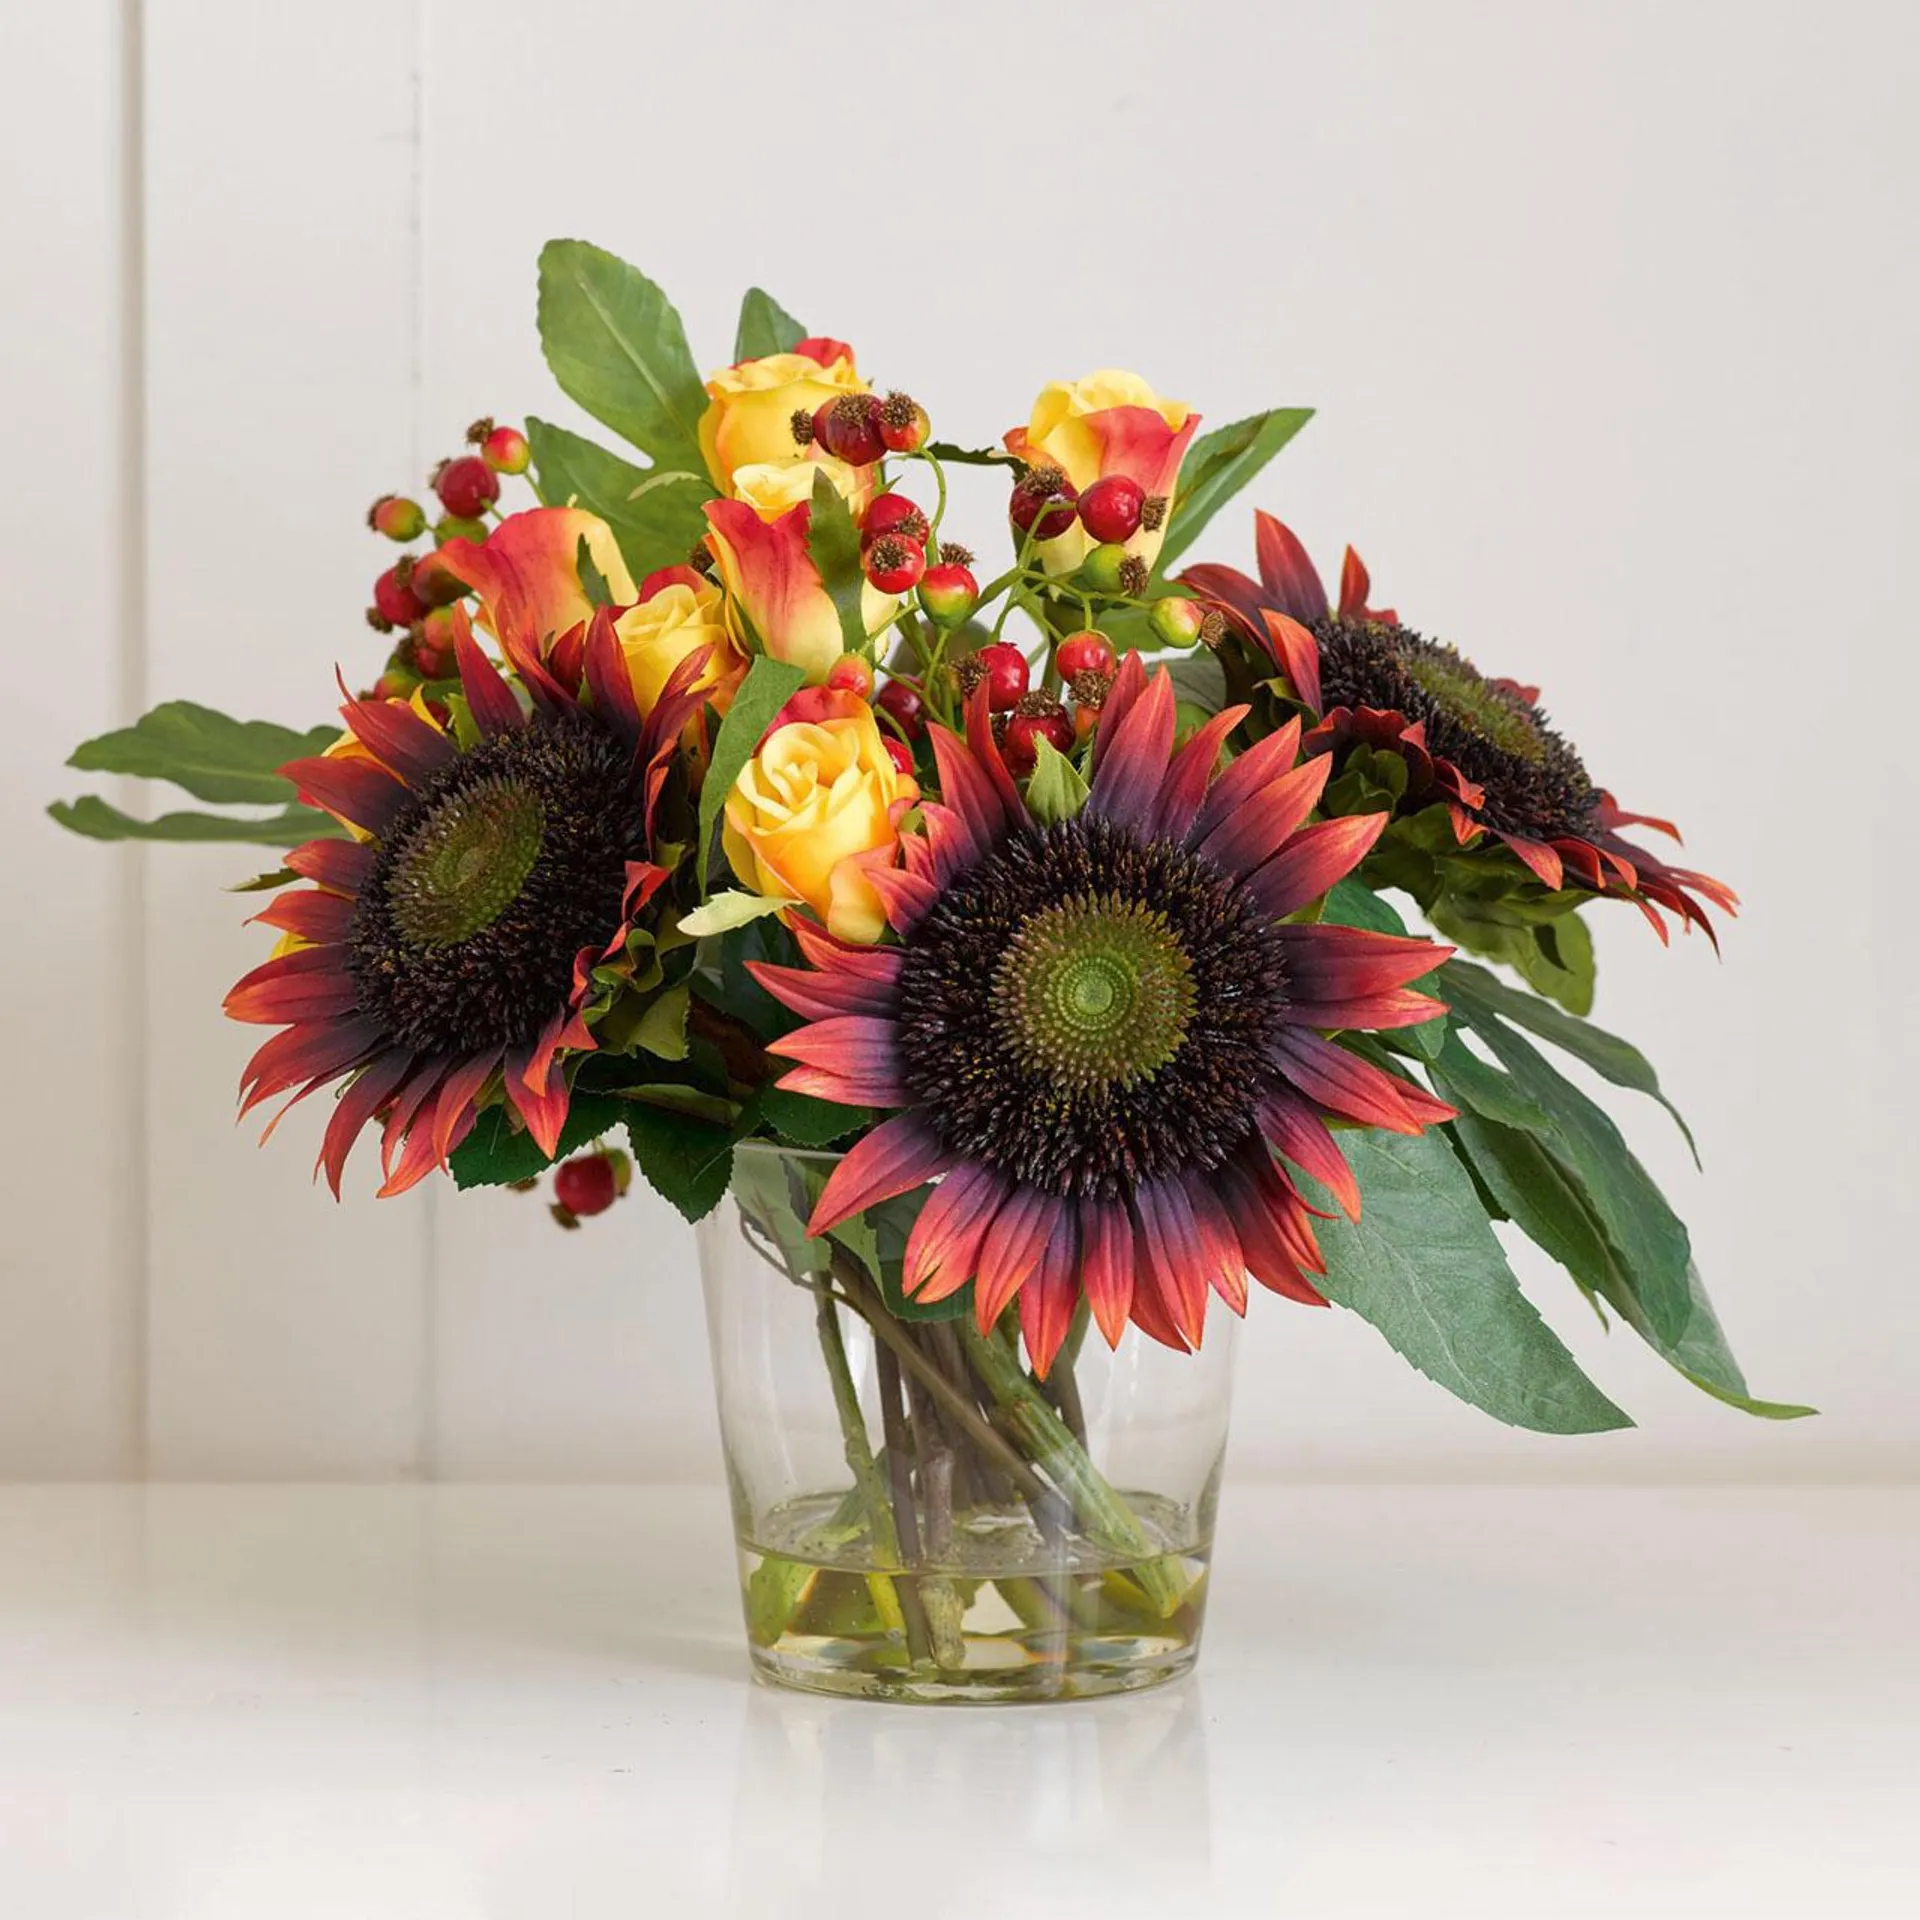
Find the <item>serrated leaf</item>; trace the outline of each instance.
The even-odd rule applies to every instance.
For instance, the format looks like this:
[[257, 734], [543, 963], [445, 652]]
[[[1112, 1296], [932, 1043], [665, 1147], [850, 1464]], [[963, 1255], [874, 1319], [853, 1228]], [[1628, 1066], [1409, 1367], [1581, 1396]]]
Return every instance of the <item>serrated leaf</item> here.
[[767, 897], [735, 889], [716, 894], [700, 907], [683, 916], [678, 923], [679, 931], [697, 938], [719, 935], [758, 918], [779, 912], [798, 903], [787, 897]]
[[762, 1088], [758, 1101], [763, 1119], [776, 1133], [799, 1147], [816, 1149], [830, 1146], [869, 1126], [875, 1117], [871, 1108], [847, 1106], [773, 1086]]
[[540, 254], [538, 321], [544, 355], [559, 387], [590, 414], [650, 455], [658, 467], [704, 470], [697, 429], [708, 400], [677, 312], [662, 290], [637, 269], [606, 251], [577, 240], [554, 240]]
[[1027, 783], [1025, 797], [1029, 811], [1040, 824], [1049, 825], [1076, 818], [1086, 805], [1090, 791], [1088, 783], [1076, 765], [1043, 736], [1036, 736], [1034, 743], [1036, 757], [1034, 769]]
[[736, 363], [791, 351], [797, 342], [806, 336], [806, 328], [762, 289], [752, 286], [743, 297], [736, 332], [734, 350]]
[[239, 843], [291, 848], [313, 839], [344, 837], [345, 831], [332, 816], [297, 803], [268, 816], [220, 815], [180, 810], [148, 819], [132, 817], [95, 796], [83, 796], [72, 802], [52, 802], [46, 811], [59, 825], [86, 837], [107, 841], [134, 840], [165, 842]]
[[1679, 1339], [1690, 1315], [1687, 1276], [1691, 1253], [1687, 1231], [1604, 1110], [1560, 1074], [1517, 1031], [1467, 998], [1456, 1003], [1455, 1016], [1470, 1027], [1506, 1072], [1498, 1103], [1487, 1099], [1474, 1079], [1446, 1079], [1447, 1089], [1506, 1125], [1521, 1118], [1514, 1096], [1542, 1112], [1549, 1124], [1535, 1131], [1589, 1199], [1609, 1241], [1619, 1253], [1637, 1299], [1660, 1340]]
[[863, 599], [866, 583], [861, 563], [860, 536], [848, 507], [823, 467], [814, 476], [808, 532], [808, 554], [838, 613], [844, 649], [858, 653], [868, 644]]
[[528, 419], [527, 432], [533, 458], [536, 491], [544, 505], [576, 505], [606, 521], [636, 582], [661, 567], [684, 563], [694, 544], [708, 532], [702, 504], [714, 494], [705, 473], [643, 470], [585, 438], [538, 419]]
[[1465, 1171], [1440, 1133], [1410, 1137], [1364, 1132], [1345, 1137], [1342, 1147], [1360, 1182], [1363, 1206], [1359, 1222], [1334, 1220], [1317, 1229], [1328, 1270], [1316, 1282], [1328, 1298], [1369, 1320], [1409, 1363], [1462, 1399], [1508, 1424], [1549, 1433], [1595, 1433], [1633, 1424], [1591, 1381], [1522, 1293]]
[[713, 834], [727, 798], [773, 719], [806, 678], [802, 669], [761, 654], [753, 659], [716, 736], [711, 760], [702, 785], [695, 859], [696, 879], [704, 898]]
[[697, 1222], [717, 1206], [726, 1193], [731, 1176], [735, 1134], [730, 1127], [636, 1103], [626, 1110], [627, 1132], [637, 1168], [650, 1185], [690, 1222]]
[[1443, 966], [1439, 988], [1442, 998], [1467, 997], [1577, 1058], [1614, 1085], [1645, 1094], [1659, 1103], [1675, 1121], [1699, 1165], [1699, 1152], [1687, 1122], [1661, 1088], [1654, 1067], [1631, 1043], [1528, 993], [1515, 989], [1481, 967], [1456, 959]]
[[531, 1179], [611, 1131], [626, 1113], [626, 1103], [618, 1099], [574, 1089], [555, 1155], [548, 1158], [522, 1124], [518, 1124], [503, 1104], [483, 1110], [465, 1141], [451, 1154], [449, 1165], [458, 1189], [509, 1184]]
[[294, 799], [294, 787], [278, 770], [289, 761], [321, 754], [341, 737], [339, 726], [325, 726], [303, 733], [269, 722], [236, 720], [223, 713], [185, 700], [158, 705], [129, 727], [104, 734], [79, 745], [66, 763], [79, 770], [166, 780], [209, 803], [280, 807]]
[[1793, 1419], [1812, 1415], [1813, 1408], [1752, 1397], [1695, 1267], [1689, 1262], [1686, 1278], [1689, 1313], [1676, 1339], [1662, 1339], [1639, 1304], [1630, 1275], [1608, 1239], [1592, 1204], [1568, 1169], [1533, 1135], [1467, 1111], [1449, 1125], [1477, 1173], [1511, 1219], [1588, 1293], [1601, 1299], [1689, 1381], [1725, 1403], [1762, 1419]]
[[1313, 409], [1272, 409], [1200, 435], [1189, 447], [1157, 567], [1163, 574], [1192, 544], [1219, 508], [1243, 488], [1312, 417]]

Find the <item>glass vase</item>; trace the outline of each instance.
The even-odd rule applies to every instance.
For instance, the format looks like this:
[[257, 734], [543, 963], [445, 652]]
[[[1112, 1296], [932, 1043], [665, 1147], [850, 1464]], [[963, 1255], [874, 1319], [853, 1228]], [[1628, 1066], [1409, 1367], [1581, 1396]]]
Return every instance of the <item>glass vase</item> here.
[[929, 1307], [903, 1297], [900, 1260], [926, 1188], [860, 1214], [817, 1241], [804, 1226], [838, 1156], [749, 1141], [736, 1150], [733, 1191], [699, 1229], [699, 1250], [751, 1660], [764, 1680], [810, 1692], [909, 1702], [1002, 1702], [1084, 1698], [1154, 1686], [1188, 1671], [1198, 1655], [1238, 1326], [1231, 1314], [1211, 1314], [1202, 1352], [1177, 1354], [1130, 1330], [1116, 1353], [1088, 1325], [1084, 1304], [1051, 1368], [1037, 1378], [1020, 1344], [1016, 1308], [986, 1333], [977, 1326], [970, 1289]]

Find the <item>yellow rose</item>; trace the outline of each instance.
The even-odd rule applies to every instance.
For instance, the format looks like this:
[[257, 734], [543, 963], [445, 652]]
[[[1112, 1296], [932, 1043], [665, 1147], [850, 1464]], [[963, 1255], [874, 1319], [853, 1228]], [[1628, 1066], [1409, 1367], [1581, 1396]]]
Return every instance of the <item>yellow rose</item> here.
[[726, 494], [734, 494], [733, 476], [739, 468], [751, 465], [796, 463], [806, 457], [807, 450], [793, 439], [792, 418], [799, 410], [810, 414], [843, 393], [870, 391], [857, 372], [851, 348], [838, 341], [812, 338], [799, 342], [794, 351], [748, 360], [715, 373], [705, 384], [710, 402], [697, 427], [699, 442], [715, 485]]
[[[1170, 509], [1181, 463], [1201, 418], [1183, 403], [1161, 399], [1140, 375], [1108, 368], [1081, 380], [1051, 383], [1036, 399], [1027, 427], [1012, 429], [1004, 438], [1009, 450], [1032, 465], [1059, 467], [1078, 494], [1105, 476], [1121, 474], [1137, 482], [1149, 498], [1160, 498]], [[1078, 522], [1057, 538], [1040, 544], [1037, 551], [1046, 570], [1057, 575], [1077, 569], [1093, 542]], [[1144, 524], [1126, 543], [1127, 550], [1151, 563], [1157, 558], [1165, 535], [1164, 507], [1161, 518], [1151, 527]]]
[[740, 775], [724, 806], [723, 843], [730, 863], [743, 884], [764, 897], [803, 903], [814, 910], [837, 939], [865, 944], [879, 941], [888, 926], [881, 900], [866, 874], [870, 867], [892, 865], [897, 855], [899, 817], [919, 798], [916, 783], [897, 768], [886, 749], [871, 707], [855, 695], [815, 689], [797, 698], [823, 717], [776, 724]]
[[747, 667], [727, 626], [722, 588], [686, 567], [672, 567], [649, 576], [640, 586], [638, 603], [616, 617], [615, 630], [625, 658], [641, 715], [651, 714], [672, 672], [688, 655], [705, 646], [713, 650], [697, 684], [724, 713]]

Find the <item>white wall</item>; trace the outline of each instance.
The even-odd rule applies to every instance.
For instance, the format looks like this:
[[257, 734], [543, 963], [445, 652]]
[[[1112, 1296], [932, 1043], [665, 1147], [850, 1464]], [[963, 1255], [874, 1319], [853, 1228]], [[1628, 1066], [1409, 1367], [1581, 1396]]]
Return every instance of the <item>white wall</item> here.
[[[893, 7], [882, 32], [762, 0], [712, 7], [340, 0], [320, 11], [209, 0], [9, 8], [0, 341], [0, 568], [10, 612], [0, 1184], [0, 1475], [662, 1477], [714, 1471], [691, 1237], [649, 1196], [571, 1237], [512, 1195], [330, 1201], [307, 1184], [317, 1120], [259, 1152], [228, 1120], [249, 1033], [222, 1023], [219, 994], [260, 950], [226, 884], [249, 870], [245, 851], [114, 852], [66, 840], [38, 816], [71, 741], [167, 696], [308, 724], [326, 715], [333, 660], [371, 662], [358, 612], [381, 555], [358, 517], [376, 492], [415, 485], [476, 412], [559, 414], [532, 332], [533, 255], [551, 234], [594, 237], [666, 281], [709, 362], [726, 359], [737, 292], [754, 280], [927, 401], [944, 431], [978, 440], [1013, 422], [1044, 379], [1119, 361], [1223, 420], [1272, 402], [1323, 410], [1256, 492], [1331, 562], [1352, 536], [1387, 596], [1497, 669], [1544, 682], [1556, 716], [1628, 803], [1679, 816], [1696, 859], [1747, 894], [1720, 965], [1698, 939], [1663, 954], [1629, 910], [1601, 914], [1603, 1018], [1644, 1042], [1703, 1139], [1703, 1180], [1650, 1109], [1633, 1132], [1680, 1205], [1757, 1390], [1820, 1402], [1823, 1421], [1768, 1429], [1701, 1401], [1624, 1340], [1604, 1342], [1550, 1270], [1535, 1294], [1643, 1429], [1592, 1443], [1512, 1437], [1413, 1378], [1359, 1322], [1257, 1302], [1237, 1421], [1243, 1472], [1887, 1478], [1920, 1465], [1920, 1261], [1914, 1256], [1911, 719], [1920, 684], [1901, 568], [1920, 506], [1917, 16], [1899, 4], [1312, 4]], [[1206, 543], [1229, 560], [1248, 547], [1243, 506]]]

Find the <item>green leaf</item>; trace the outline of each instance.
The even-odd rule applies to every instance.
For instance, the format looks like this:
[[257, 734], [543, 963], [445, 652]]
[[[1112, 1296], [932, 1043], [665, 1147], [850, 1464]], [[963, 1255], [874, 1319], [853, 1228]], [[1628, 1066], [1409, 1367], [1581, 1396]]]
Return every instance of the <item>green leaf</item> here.
[[792, 899], [784, 897], [767, 897], [736, 890], [729, 890], [715, 895], [700, 907], [683, 916], [678, 923], [681, 932], [698, 938], [722, 934], [736, 927], [796, 904]]
[[659, 568], [682, 563], [708, 529], [702, 506], [714, 493], [705, 473], [647, 472], [582, 437], [538, 419], [528, 419], [527, 430], [533, 457], [536, 491], [544, 505], [576, 505], [606, 520], [636, 581]]
[[729, 1127], [644, 1105], [630, 1105], [626, 1112], [627, 1132], [638, 1169], [649, 1184], [690, 1222], [697, 1222], [717, 1206], [726, 1193], [732, 1173], [734, 1133]]
[[1649, 1345], [1695, 1385], [1729, 1405], [1763, 1419], [1794, 1419], [1813, 1414], [1813, 1408], [1752, 1397], [1721, 1329], [1696, 1268], [1689, 1262], [1686, 1278], [1689, 1313], [1676, 1339], [1662, 1339], [1639, 1304], [1631, 1279], [1586, 1196], [1538, 1138], [1468, 1111], [1449, 1125], [1477, 1173], [1511, 1219], [1588, 1293], [1608, 1303]]
[[775, 1132], [799, 1147], [814, 1149], [827, 1147], [870, 1125], [876, 1116], [870, 1108], [847, 1106], [769, 1085], [759, 1093], [760, 1115]]
[[1034, 740], [1036, 758], [1034, 770], [1028, 781], [1025, 796], [1029, 810], [1040, 824], [1049, 825], [1076, 818], [1087, 803], [1090, 791], [1088, 783], [1075, 764], [1041, 735]]
[[1594, 966], [1590, 936], [1576, 913], [1563, 912], [1551, 923], [1501, 898], [1483, 899], [1450, 887], [1433, 898], [1425, 910], [1439, 932], [1470, 950], [1513, 966], [1537, 992], [1559, 1002], [1571, 1015], [1584, 1016], [1591, 1008], [1594, 990]]
[[58, 824], [78, 834], [98, 840], [244, 843], [289, 848], [313, 839], [344, 837], [344, 830], [332, 816], [297, 803], [268, 816], [219, 815], [188, 811], [171, 812], [151, 819], [136, 819], [95, 796], [84, 796], [72, 802], [53, 802], [46, 811]]
[[293, 798], [293, 786], [278, 770], [285, 762], [321, 754], [341, 736], [337, 725], [302, 733], [265, 721], [244, 722], [191, 702], [175, 701], [155, 707], [132, 726], [93, 738], [76, 748], [66, 764], [80, 770], [169, 780], [204, 802], [281, 807]]
[[542, 250], [539, 265], [538, 323], [545, 357], [559, 387], [590, 414], [651, 455], [658, 466], [700, 472], [705, 468], [696, 430], [708, 400], [678, 313], [656, 283], [610, 253], [577, 240], [554, 240]]
[[1410, 1364], [1461, 1398], [1509, 1424], [1549, 1433], [1594, 1433], [1633, 1424], [1588, 1378], [1521, 1292], [1464, 1168], [1437, 1130], [1412, 1137], [1361, 1132], [1342, 1142], [1362, 1188], [1363, 1210], [1359, 1222], [1333, 1221], [1318, 1229], [1328, 1271], [1317, 1283], [1330, 1299], [1369, 1320]]
[[1432, 1062], [1452, 1090], [1453, 1104], [1466, 1107], [1504, 1125], [1544, 1133], [1555, 1126], [1552, 1115], [1520, 1087], [1510, 1074], [1481, 1060], [1454, 1034], [1448, 1033]]
[[764, 655], [754, 658], [715, 739], [711, 761], [702, 785], [695, 862], [697, 880], [704, 898], [712, 838], [726, 799], [773, 719], [806, 678], [802, 669]]
[[863, 600], [866, 582], [861, 563], [860, 536], [848, 507], [823, 467], [814, 476], [808, 534], [809, 556], [838, 613], [844, 648], [855, 653], [864, 649], [868, 641]]
[[1555, 1070], [1529, 1042], [1502, 1021], [1467, 1000], [1456, 1004], [1456, 1017], [1465, 1021], [1507, 1073], [1497, 1104], [1472, 1079], [1455, 1081], [1439, 1068], [1446, 1091], [1506, 1125], [1520, 1118], [1514, 1094], [1543, 1112], [1551, 1123], [1537, 1134], [1588, 1197], [1611, 1245], [1618, 1251], [1639, 1302], [1660, 1340], [1679, 1339], [1691, 1314], [1686, 1277], [1691, 1253], [1687, 1231], [1605, 1112]]
[[627, 1102], [607, 1096], [574, 1089], [555, 1155], [550, 1159], [502, 1104], [483, 1110], [467, 1139], [452, 1153], [449, 1164], [459, 1190], [527, 1181], [611, 1131], [627, 1112]]
[[762, 289], [753, 286], [744, 296], [740, 311], [734, 348], [736, 362], [790, 352], [798, 341], [806, 336], [806, 328]]
[[1178, 654], [1166, 664], [1177, 699], [1181, 702], [1205, 709], [1209, 716], [1218, 714], [1228, 703], [1225, 673], [1218, 656], [1209, 649], [1199, 648], [1190, 652]]
[[610, 583], [595, 562], [587, 539], [583, 534], [576, 544], [576, 571], [584, 594], [590, 604], [597, 609], [612, 606], [616, 599]]
[[1501, 1016], [1576, 1057], [1614, 1085], [1650, 1096], [1666, 1109], [1681, 1132], [1699, 1165], [1698, 1149], [1685, 1119], [1662, 1091], [1654, 1068], [1631, 1043], [1527, 993], [1511, 987], [1484, 969], [1456, 958], [1443, 966], [1439, 988], [1443, 999], [1470, 998], [1485, 1010]]
[[873, 1227], [877, 1257], [877, 1276], [884, 1303], [894, 1317], [908, 1323], [936, 1323], [961, 1320], [974, 1311], [974, 1286], [971, 1280], [951, 1295], [929, 1302], [905, 1294], [903, 1287], [905, 1249], [910, 1232], [934, 1189], [923, 1187], [886, 1201], [868, 1211], [867, 1216]]
[[1188, 451], [1157, 569], [1164, 573], [1191, 545], [1218, 509], [1243, 488], [1312, 417], [1313, 409], [1273, 409], [1214, 430], [1195, 439]]
[[690, 990], [685, 983], [665, 989], [648, 1002], [633, 1031], [632, 1044], [660, 1058], [675, 1061], [685, 1059], [688, 1049], [687, 1030]]
[[1019, 464], [1013, 455], [1003, 448], [995, 447], [977, 449], [963, 447], [955, 443], [932, 442], [923, 450], [942, 464], [1013, 468]]

